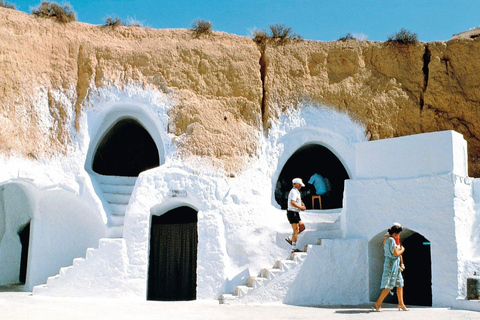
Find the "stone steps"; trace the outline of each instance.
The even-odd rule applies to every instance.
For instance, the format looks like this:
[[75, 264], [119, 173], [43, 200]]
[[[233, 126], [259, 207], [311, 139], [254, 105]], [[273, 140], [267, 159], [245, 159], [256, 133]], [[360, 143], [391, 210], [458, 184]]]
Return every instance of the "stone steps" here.
[[[334, 209], [332, 210], [311, 210], [301, 213], [302, 220], [306, 224], [306, 229], [301, 235], [296, 245], [302, 245], [302, 243], [306, 243], [302, 252], [295, 253], [291, 252], [287, 259], [283, 259], [276, 261], [272, 267], [262, 269], [257, 276], [252, 276], [247, 278], [246, 284], [237, 286], [232, 294], [223, 294], [220, 298], [220, 303], [233, 303], [242, 298], [250, 294], [256, 290], [266, 285], [273, 280], [289, 272], [297, 266], [305, 261], [313, 246], [322, 244], [322, 239], [336, 239], [344, 237], [341, 229], [340, 216], [341, 209]], [[291, 235], [291, 230], [279, 234], [280, 237], [287, 237]]]
[[104, 238], [99, 240], [99, 245], [98, 249], [92, 248], [88, 248], [85, 254], [85, 258], [74, 258], [71, 266], [64, 267], [60, 268], [59, 273], [56, 275], [47, 278], [46, 283], [42, 285], [34, 286], [32, 292], [34, 294], [40, 294], [48, 292], [49, 288], [55, 287], [59, 283], [76, 269], [81, 269], [83, 265], [89, 262], [89, 260], [95, 259], [95, 255], [112, 241], [119, 241], [115, 239]]
[[260, 272], [258, 276], [254, 276], [248, 277], [247, 282], [245, 285], [236, 286], [233, 294], [223, 294], [220, 298], [220, 303], [225, 304], [235, 301], [253, 292], [260, 287], [264, 286], [277, 277], [279, 277], [288, 272], [304, 261], [308, 255], [308, 246], [305, 246], [304, 252], [291, 252], [288, 259], [283, 259], [276, 261], [274, 265], [270, 268], [263, 268]]
[[107, 230], [109, 237], [123, 237], [123, 228], [125, 215], [128, 204], [136, 182], [137, 177], [106, 176], [104, 175], [95, 174], [95, 177], [98, 181], [102, 196], [104, 208], [107, 214], [108, 223], [107, 224], [108, 229]]

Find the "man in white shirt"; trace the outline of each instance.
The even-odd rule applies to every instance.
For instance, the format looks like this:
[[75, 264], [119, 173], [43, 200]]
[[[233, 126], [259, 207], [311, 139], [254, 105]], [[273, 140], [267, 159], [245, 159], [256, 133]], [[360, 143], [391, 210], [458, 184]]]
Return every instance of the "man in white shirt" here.
[[287, 217], [292, 227], [293, 233], [291, 239], [287, 238], [286, 241], [292, 245], [292, 252], [301, 252], [296, 245], [297, 239], [301, 228], [302, 232], [305, 228], [303, 223], [300, 217], [300, 211], [307, 210], [301, 198], [300, 189], [305, 186], [301, 178], [296, 178], [292, 180], [293, 187], [289, 193], [288, 197], [287, 208]]

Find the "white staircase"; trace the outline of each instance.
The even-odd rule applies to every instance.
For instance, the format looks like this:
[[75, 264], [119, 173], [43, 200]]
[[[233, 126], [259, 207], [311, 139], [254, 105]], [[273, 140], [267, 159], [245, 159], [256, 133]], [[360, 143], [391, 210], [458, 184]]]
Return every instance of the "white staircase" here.
[[[290, 253], [288, 259], [279, 260], [270, 268], [265, 268], [261, 270], [258, 276], [252, 276], [247, 279], [247, 284], [236, 286], [233, 294], [223, 294], [219, 299], [221, 304], [227, 304], [238, 300], [253, 292], [261, 287], [266, 285], [276, 278], [281, 276], [294, 268], [305, 260], [308, 254], [308, 246], [306, 246], [303, 252]], [[320, 239], [318, 243], [322, 243]]]
[[123, 229], [125, 213], [133, 190], [137, 179], [136, 177], [108, 176], [95, 174], [102, 196], [104, 208], [107, 214], [108, 220], [107, 224], [109, 232], [108, 237], [123, 237]]
[[102, 292], [115, 290], [121, 283], [120, 278], [122, 281], [126, 278], [128, 259], [124, 239], [115, 239], [105, 238], [99, 240], [99, 244], [98, 249], [92, 248], [87, 248], [85, 258], [75, 258], [72, 265], [60, 268], [59, 273], [48, 278], [46, 283], [42, 285], [33, 286], [33, 294], [61, 296], [83, 296], [95, 291]]
[[220, 297], [219, 301], [226, 304], [230, 303], [241, 302], [242, 298], [254, 292], [258, 289], [267, 286], [271, 281], [288, 273], [307, 258], [309, 252], [314, 245], [322, 245], [322, 239], [335, 239], [342, 238], [343, 234], [340, 222], [340, 209], [332, 210], [311, 210], [301, 213], [302, 220], [306, 226], [306, 230], [299, 237], [297, 245], [304, 243], [304, 252], [291, 253], [287, 259], [279, 260], [270, 268], [263, 268], [257, 276], [249, 277], [246, 284], [237, 286], [232, 294], [224, 294]]

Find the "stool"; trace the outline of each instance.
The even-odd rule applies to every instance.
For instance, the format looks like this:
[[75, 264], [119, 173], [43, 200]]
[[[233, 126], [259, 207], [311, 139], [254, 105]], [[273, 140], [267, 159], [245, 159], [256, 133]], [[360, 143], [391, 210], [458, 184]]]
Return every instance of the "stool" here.
[[312, 198], [312, 209], [314, 209], [314, 205], [315, 199], [318, 199], [319, 205], [319, 209], [322, 209], [321, 196], [319, 195], [313, 195]]

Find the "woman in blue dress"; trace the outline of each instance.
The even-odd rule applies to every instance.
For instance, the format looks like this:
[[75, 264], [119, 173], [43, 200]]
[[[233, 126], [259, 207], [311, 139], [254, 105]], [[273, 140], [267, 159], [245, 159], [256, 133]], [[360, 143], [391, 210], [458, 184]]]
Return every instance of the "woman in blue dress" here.
[[388, 231], [388, 235], [384, 241], [384, 255], [385, 255], [381, 286], [382, 291], [373, 308], [376, 311], [381, 311], [381, 304], [390, 291], [396, 286], [396, 290], [398, 299], [398, 310], [405, 311], [410, 311], [405, 305], [403, 299], [403, 292], [404, 280], [400, 268], [400, 254], [401, 256], [406, 249], [402, 246], [397, 246], [395, 240], [399, 236], [403, 229], [401, 225], [395, 223]]

